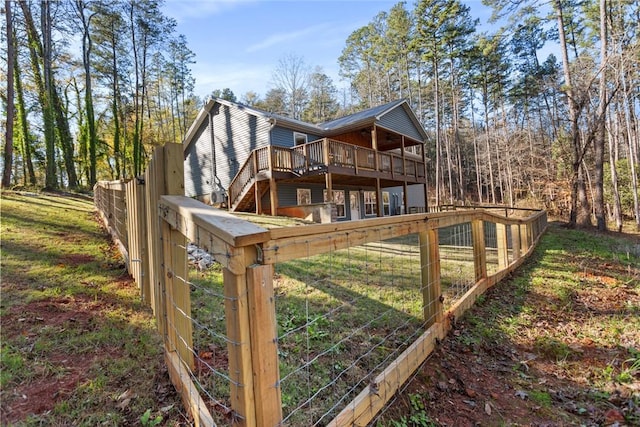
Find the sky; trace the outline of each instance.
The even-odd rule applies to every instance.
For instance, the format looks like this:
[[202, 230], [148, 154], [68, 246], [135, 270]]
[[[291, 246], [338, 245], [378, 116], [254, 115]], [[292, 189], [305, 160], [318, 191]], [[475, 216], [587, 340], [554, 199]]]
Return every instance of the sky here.
[[[348, 84], [340, 78], [338, 61], [349, 35], [354, 31], [368, 24], [381, 11], [389, 11], [399, 0], [184, 0], [166, 0], [163, 9], [164, 14], [175, 19], [177, 23], [177, 33], [186, 35], [189, 48], [195, 53], [196, 64], [192, 64], [192, 73], [196, 80], [194, 94], [205, 99], [216, 89], [230, 88], [240, 101], [248, 91], [254, 91], [262, 98], [273, 85], [272, 76], [280, 60], [290, 55], [300, 56], [308, 67], [320, 66], [325, 74], [332, 78], [334, 84], [339, 90]], [[466, 0], [473, 16], [481, 19], [481, 23], [485, 23], [491, 12], [481, 4], [481, 0]], [[406, 1], [406, 9], [412, 10], [415, 2]]]

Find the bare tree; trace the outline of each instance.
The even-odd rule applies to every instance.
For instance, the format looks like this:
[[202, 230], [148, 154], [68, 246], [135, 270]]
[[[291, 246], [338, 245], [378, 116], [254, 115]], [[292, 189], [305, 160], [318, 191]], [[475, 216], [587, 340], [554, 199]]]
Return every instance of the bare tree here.
[[280, 59], [273, 74], [273, 80], [275, 88], [283, 91], [286, 96], [287, 112], [293, 119], [300, 119], [308, 101], [309, 76], [310, 76], [309, 68], [302, 57], [292, 53]]

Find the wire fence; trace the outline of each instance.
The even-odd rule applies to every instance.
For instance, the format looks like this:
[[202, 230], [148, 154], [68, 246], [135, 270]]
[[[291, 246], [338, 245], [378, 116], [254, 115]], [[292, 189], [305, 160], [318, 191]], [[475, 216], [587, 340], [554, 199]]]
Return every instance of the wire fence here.
[[[517, 216], [511, 209], [508, 217], [484, 210], [460, 210], [437, 213], [424, 213], [349, 222], [266, 229], [185, 197], [156, 195], [155, 204], [147, 194], [146, 212], [154, 213], [158, 223], [147, 227], [148, 238], [137, 237], [135, 241], [148, 243], [137, 250], [148, 259], [141, 277], [151, 277], [149, 294], [165, 344], [165, 358], [172, 379], [196, 425], [291, 426], [326, 426], [365, 425], [372, 421], [426, 359], [436, 344], [477, 297], [522, 263], [546, 228], [546, 213], [540, 210]], [[104, 189], [96, 192], [96, 206], [102, 211], [110, 192]], [[131, 203], [126, 210], [130, 214], [137, 208]]]

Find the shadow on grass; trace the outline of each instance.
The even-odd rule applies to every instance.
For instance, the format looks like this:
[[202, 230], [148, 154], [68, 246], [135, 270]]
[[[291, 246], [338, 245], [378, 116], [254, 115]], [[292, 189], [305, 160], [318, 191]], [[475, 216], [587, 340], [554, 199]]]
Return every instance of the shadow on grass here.
[[640, 351], [640, 260], [637, 256], [616, 253], [615, 248], [620, 247], [619, 236], [566, 229], [560, 224], [552, 223], [530, 259], [510, 278], [494, 286], [460, 319], [455, 328], [427, 362], [407, 389], [378, 421], [378, 426], [391, 425], [409, 414], [423, 415], [435, 425], [603, 425], [619, 424], [636, 425], [640, 424]]

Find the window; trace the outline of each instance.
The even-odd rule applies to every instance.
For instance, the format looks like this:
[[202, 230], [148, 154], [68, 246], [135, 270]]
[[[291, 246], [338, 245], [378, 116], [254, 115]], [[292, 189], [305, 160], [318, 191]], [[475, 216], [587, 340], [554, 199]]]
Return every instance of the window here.
[[365, 215], [376, 215], [377, 213], [377, 207], [376, 192], [374, 191], [365, 191], [364, 194], [365, 211]]
[[386, 216], [390, 216], [390, 193], [386, 191], [382, 193], [383, 199], [383, 215]]
[[[333, 202], [336, 206], [337, 216], [338, 218], [342, 218], [346, 217], [345, 194], [345, 190], [333, 190]], [[324, 190], [324, 198], [325, 202], [329, 202], [328, 197], [327, 190]]]
[[298, 205], [307, 205], [311, 204], [311, 189], [297, 189], [297, 201]]
[[307, 135], [302, 133], [296, 132], [294, 132], [294, 144], [295, 146], [302, 145], [307, 143]]

